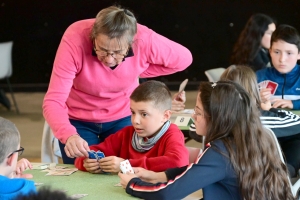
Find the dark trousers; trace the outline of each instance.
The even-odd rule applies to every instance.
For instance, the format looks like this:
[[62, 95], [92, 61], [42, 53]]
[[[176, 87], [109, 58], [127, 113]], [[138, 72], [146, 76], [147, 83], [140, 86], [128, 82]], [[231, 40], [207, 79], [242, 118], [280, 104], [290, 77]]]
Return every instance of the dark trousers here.
[[[131, 116], [130, 116], [114, 121], [105, 123], [101, 123], [85, 122], [77, 120], [70, 119], [71, 124], [76, 128], [78, 134], [87, 142], [89, 146], [101, 143], [105, 140], [105, 138], [123, 128], [123, 127], [131, 125]], [[64, 150], [65, 144], [60, 143], [59, 141], [60, 151], [61, 149], [62, 159], [64, 164], [74, 164], [75, 158], [69, 158], [66, 154]]]

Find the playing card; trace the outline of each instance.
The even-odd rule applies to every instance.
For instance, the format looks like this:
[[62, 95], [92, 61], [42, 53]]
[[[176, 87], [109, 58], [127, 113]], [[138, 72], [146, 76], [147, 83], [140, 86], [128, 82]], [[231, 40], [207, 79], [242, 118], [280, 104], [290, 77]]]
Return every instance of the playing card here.
[[113, 186], [117, 187], [121, 187], [122, 186], [121, 183], [118, 183]]
[[267, 86], [266, 84], [266, 88], [270, 88], [271, 90], [271, 94], [274, 95], [277, 89], [278, 85], [277, 83], [272, 81], [268, 81]]
[[188, 80], [189, 79], [185, 79], [180, 85], [179, 89], [179, 93], [183, 91], [184, 91], [184, 90], [187, 84]]
[[93, 150], [89, 151], [88, 150], [89, 158], [92, 159], [97, 159], [98, 160], [105, 157], [104, 153], [99, 150], [96, 152]]
[[73, 199], [79, 199], [88, 195], [89, 194], [76, 194], [69, 196]]
[[127, 160], [120, 162], [120, 169], [122, 172], [122, 173], [126, 174], [127, 172], [131, 173], [135, 173], [134, 172], [131, 166], [129, 161]]

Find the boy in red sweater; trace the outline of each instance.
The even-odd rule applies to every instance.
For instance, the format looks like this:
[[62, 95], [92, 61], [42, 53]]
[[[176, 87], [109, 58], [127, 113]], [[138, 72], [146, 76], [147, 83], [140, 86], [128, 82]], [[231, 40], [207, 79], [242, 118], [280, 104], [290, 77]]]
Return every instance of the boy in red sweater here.
[[180, 167], [188, 165], [189, 155], [188, 151], [185, 146], [184, 137], [180, 129], [174, 124], [170, 123], [172, 99], [170, 91], [164, 83], [152, 80], [140, 84], [133, 92], [130, 97], [131, 121], [133, 126], [128, 126], [113, 134], [106, 138], [105, 141], [97, 145], [90, 146], [90, 150], [98, 151], [102, 151], [106, 157], [99, 160], [82, 157], [76, 158], [75, 165], [79, 170], [86, 171], [91, 173], [114, 172], [120, 172], [120, 162], [128, 159], [130, 163], [133, 167], [142, 167], [146, 169], [158, 172], [163, 171], [169, 168]]

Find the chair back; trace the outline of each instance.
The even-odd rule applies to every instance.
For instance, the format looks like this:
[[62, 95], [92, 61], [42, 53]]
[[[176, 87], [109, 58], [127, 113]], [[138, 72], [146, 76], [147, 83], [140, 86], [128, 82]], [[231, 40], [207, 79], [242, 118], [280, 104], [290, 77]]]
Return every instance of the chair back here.
[[[284, 159], [282, 151], [279, 143], [275, 134], [271, 129], [267, 128], [266, 128], [272, 137], [276, 144], [278, 152], [279, 152], [280, 158], [283, 163], [286, 164]], [[292, 183], [289, 176], [288, 177], [288, 178], [292, 192], [293, 196], [296, 197], [297, 195], [297, 193], [300, 187], [300, 181], [299, 177], [298, 179], [293, 185]]]
[[200, 153], [202, 153], [202, 149], [199, 148], [186, 146], [186, 147], [189, 152], [189, 163], [194, 163]]
[[225, 70], [225, 68], [216, 68], [208, 70], [207, 71], [206, 69], [205, 74], [210, 82], [215, 82], [219, 81], [220, 77]]
[[12, 51], [13, 41], [8, 41], [10, 42], [6, 42], [0, 43], [0, 79], [5, 79], [3, 78], [10, 77], [12, 74]]

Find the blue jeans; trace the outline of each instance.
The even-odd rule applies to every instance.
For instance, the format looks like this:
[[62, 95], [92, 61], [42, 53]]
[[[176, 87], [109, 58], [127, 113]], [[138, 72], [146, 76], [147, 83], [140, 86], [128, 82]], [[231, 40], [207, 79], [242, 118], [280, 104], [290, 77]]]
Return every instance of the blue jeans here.
[[[70, 119], [70, 123], [76, 128], [78, 134], [87, 142], [89, 146], [101, 143], [105, 140], [105, 138], [123, 128], [123, 127], [131, 125], [131, 116], [127, 116], [129, 117], [122, 118], [118, 120], [110, 122], [102, 123], [85, 122], [77, 120]], [[75, 158], [69, 158], [66, 154], [64, 150], [65, 144], [60, 143], [59, 141], [60, 151], [61, 149], [62, 159], [64, 164], [74, 164]]]

